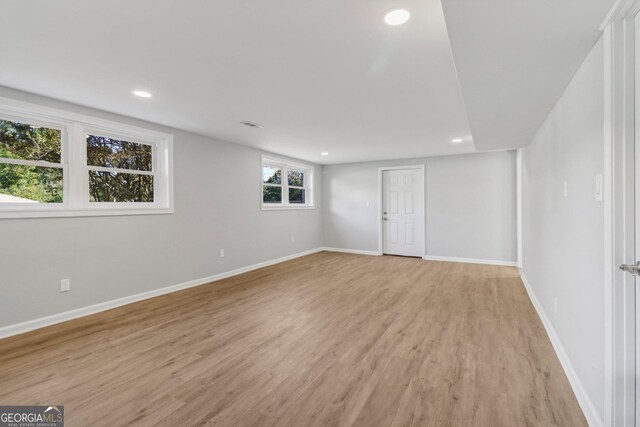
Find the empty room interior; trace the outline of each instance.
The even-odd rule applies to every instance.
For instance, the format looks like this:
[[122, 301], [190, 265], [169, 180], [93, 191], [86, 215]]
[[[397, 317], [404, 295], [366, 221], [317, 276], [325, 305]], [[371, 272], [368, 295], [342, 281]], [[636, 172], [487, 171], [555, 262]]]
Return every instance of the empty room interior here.
[[640, 427], [640, 121], [640, 0], [352, 0], [81, 1], [3, 0], [0, 25], [4, 53], [0, 62], [0, 426], [541, 426]]

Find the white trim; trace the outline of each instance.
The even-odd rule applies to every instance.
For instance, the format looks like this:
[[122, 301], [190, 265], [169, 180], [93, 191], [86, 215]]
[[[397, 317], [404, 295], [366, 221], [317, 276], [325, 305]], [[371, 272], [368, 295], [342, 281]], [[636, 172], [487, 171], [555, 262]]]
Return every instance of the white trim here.
[[[173, 214], [175, 209], [171, 208], [164, 209], [160, 208], [137, 207], [134, 209], [119, 209], [107, 208], [105, 205], [105, 208], [85, 209], [72, 209], [54, 208], [29, 211], [6, 212], [7, 215], [0, 213], [0, 219], [7, 218], [39, 218], [60, 217], [64, 218], [73, 217], [86, 217], [115, 216], [144, 215]], [[20, 216], [12, 215], [19, 212]]]
[[[424, 255], [422, 258], [423, 260], [438, 261], [462, 263], [494, 265], [503, 266], [510, 266], [517, 267], [517, 262], [511, 261], [490, 260], [480, 259], [465, 258], [445, 257]], [[319, 248], [324, 251], [355, 254], [373, 256], [379, 256], [383, 255], [381, 252], [375, 251], [352, 249], [328, 247]]]
[[412, 165], [391, 166], [379, 167], [378, 170], [378, 237], [378, 255], [383, 255], [383, 223], [382, 219], [383, 199], [383, 187], [382, 183], [383, 171], [396, 170], [416, 169], [420, 170], [422, 175], [423, 197], [423, 232], [421, 236], [422, 246], [422, 254], [426, 254], [426, 180], [425, 164], [414, 164]]
[[516, 208], [517, 230], [517, 266], [521, 269], [523, 266], [523, 245], [522, 226], [523, 222], [522, 218], [523, 214], [522, 207], [522, 149], [520, 148], [516, 150], [516, 195], [517, 199]]
[[319, 250], [331, 252], [347, 253], [363, 255], [374, 256], [378, 256], [382, 255], [382, 254], [376, 251], [359, 250], [355, 249], [350, 249], [330, 247], [323, 247]]
[[261, 209], [263, 211], [271, 211], [292, 210], [311, 210], [315, 209], [315, 206], [305, 205], [298, 205], [300, 206], [292, 205], [282, 205], [276, 204], [278, 205], [271, 206], [267, 205], [263, 205]]
[[[634, 27], [634, 60], [633, 75], [634, 92], [633, 130], [634, 134], [633, 143], [629, 148], [633, 153], [633, 160], [630, 166], [630, 172], [627, 176], [627, 180], [634, 182], [630, 186], [630, 193], [625, 200], [631, 206], [630, 213], [631, 218], [628, 222], [628, 229], [632, 230], [633, 236], [625, 235], [628, 250], [632, 256], [631, 263], [637, 262], [640, 257], [640, 14], [636, 14], [633, 19]], [[632, 318], [627, 318], [633, 331], [628, 334], [630, 346], [635, 341], [635, 348], [632, 347], [633, 356], [635, 386], [634, 393], [629, 392], [628, 396], [633, 399], [635, 416], [635, 426], [640, 427], [640, 302], [640, 278], [627, 276], [627, 280], [632, 281], [627, 289], [631, 292], [627, 299], [632, 299], [631, 294], [635, 297], [630, 309], [633, 314]], [[640, 6], [640, 0], [637, 5]]]
[[603, 186], [603, 201], [604, 245], [603, 276], [604, 293], [603, 297], [604, 313], [604, 418], [607, 426], [612, 426], [614, 417], [614, 403], [613, 388], [615, 380], [613, 373], [613, 355], [614, 351], [613, 336], [613, 294], [612, 290], [613, 278], [613, 210], [612, 196], [613, 192], [612, 173], [612, 118], [613, 114], [612, 109], [612, 29], [608, 25], [603, 33], [604, 47], [604, 109]]
[[618, 418], [619, 411], [614, 410], [616, 399], [614, 392], [615, 377], [614, 372], [615, 347], [614, 340], [615, 332], [613, 328], [614, 323], [613, 270], [614, 254], [613, 194], [614, 190], [613, 181], [613, 91], [613, 61], [614, 53], [612, 28], [609, 24], [604, 32], [604, 137], [603, 182], [604, 226], [604, 258], [603, 267], [604, 275], [603, 279], [604, 287], [603, 303], [604, 307], [604, 418], [608, 426], [613, 426], [614, 419]]
[[421, 259], [432, 261], [453, 262], [458, 263], [481, 264], [503, 266], [510, 266], [517, 267], [518, 265], [517, 261], [490, 260], [482, 259], [452, 257], [434, 256], [430, 255], [426, 255]]
[[36, 319], [0, 328], [0, 339], [5, 338], [67, 321], [83, 317], [140, 301], [181, 290], [206, 284], [261, 268], [315, 253], [324, 249], [321, 247], [263, 262], [206, 277], [185, 282], [178, 284], [96, 304]]
[[586, 392], [569, 359], [552, 325], [523, 272], [520, 270], [520, 276], [531, 301], [539, 316], [556, 353], [581, 408], [590, 427], [599, 427], [604, 425], [593, 403]]
[[612, 6], [602, 22], [599, 27], [599, 31], [604, 31], [608, 25], [614, 22], [625, 18], [631, 16], [635, 15], [640, 7], [640, 1], [636, 0], [617, 0]]

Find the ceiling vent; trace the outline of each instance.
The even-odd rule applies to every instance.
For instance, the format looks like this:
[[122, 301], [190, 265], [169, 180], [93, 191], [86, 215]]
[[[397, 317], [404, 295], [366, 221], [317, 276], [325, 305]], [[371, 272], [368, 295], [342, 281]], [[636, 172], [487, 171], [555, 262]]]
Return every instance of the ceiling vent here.
[[259, 124], [252, 122], [248, 121], [244, 121], [240, 123], [242, 124], [253, 128], [263, 128], [263, 126]]

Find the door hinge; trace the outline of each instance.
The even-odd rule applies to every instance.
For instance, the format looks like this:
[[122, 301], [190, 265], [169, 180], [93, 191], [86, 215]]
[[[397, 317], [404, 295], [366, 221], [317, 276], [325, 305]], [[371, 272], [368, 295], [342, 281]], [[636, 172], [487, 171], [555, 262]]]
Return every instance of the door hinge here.
[[620, 270], [627, 272], [633, 275], [634, 276], [640, 276], [640, 261], [635, 264], [636, 265], [630, 264], [623, 264], [619, 266]]

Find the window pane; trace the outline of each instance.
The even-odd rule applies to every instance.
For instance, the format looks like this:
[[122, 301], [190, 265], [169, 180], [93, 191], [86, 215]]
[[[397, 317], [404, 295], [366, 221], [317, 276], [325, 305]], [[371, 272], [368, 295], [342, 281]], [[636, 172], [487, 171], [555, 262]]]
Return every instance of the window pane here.
[[95, 171], [89, 171], [89, 180], [90, 202], [154, 202], [154, 181], [153, 176], [149, 175]]
[[300, 171], [293, 170], [289, 170], [288, 173], [288, 185], [291, 186], [304, 187], [304, 173]]
[[263, 188], [263, 203], [282, 203], [282, 188], [277, 186], [272, 186], [265, 185]]
[[0, 163], [0, 203], [61, 203], [63, 200], [63, 169], [55, 168], [4, 164]]
[[263, 166], [263, 183], [268, 184], [282, 184], [282, 170], [279, 168], [268, 166]]
[[152, 171], [152, 146], [150, 145], [137, 143], [100, 136], [94, 135], [87, 135], [87, 164], [91, 166], [107, 167], [146, 171]]
[[289, 203], [296, 204], [305, 204], [305, 190], [303, 189], [290, 188], [289, 191]]
[[47, 161], [53, 163], [61, 163], [61, 131], [59, 130], [0, 119], [0, 157], [6, 158], [39, 161]]

